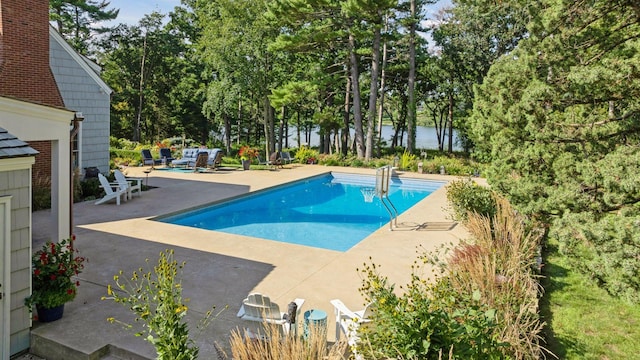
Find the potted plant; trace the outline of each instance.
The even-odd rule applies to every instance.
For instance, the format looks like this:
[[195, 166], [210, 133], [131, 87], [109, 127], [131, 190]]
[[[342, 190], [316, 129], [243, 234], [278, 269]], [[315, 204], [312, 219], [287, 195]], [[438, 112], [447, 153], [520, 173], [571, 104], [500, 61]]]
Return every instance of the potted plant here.
[[73, 248], [73, 242], [75, 235], [70, 239], [65, 239], [55, 243], [50, 241], [44, 244], [42, 248], [33, 254], [32, 261], [32, 295], [25, 299], [25, 303], [31, 310], [34, 304], [38, 312], [38, 320], [42, 322], [54, 321], [62, 317], [65, 303], [74, 299], [77, 293], [78, 281], [72, 278], [80, 273], [84, 267], [85, 258], [78, 255], [78, 250]]
[[256, 158], [258, 154], [258, 150], [254, 148], [252, 148], [248, 146], [242, 146], [239, 151], [239, 155], [241, 159], [244, 171], [245, 170], [249, 170], [252, 158]]

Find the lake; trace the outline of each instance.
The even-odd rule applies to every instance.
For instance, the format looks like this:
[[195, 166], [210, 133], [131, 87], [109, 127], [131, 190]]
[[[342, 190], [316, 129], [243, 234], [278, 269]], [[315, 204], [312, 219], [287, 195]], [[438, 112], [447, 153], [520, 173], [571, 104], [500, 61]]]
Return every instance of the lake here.
[[[438, 149], [438, 145], [436, 131], [433, 127], [418, 126], [416, 129], [416, 149]], [[382, 132], [382, 137], [390, 146], [394, 131], [392, 126], [388, 125], [383, 125]], [[296, 139], [297, 136], [296, 127], [290, 127], [289, 134], [289, 147], [295, 147], [299, 144]], [[309, 145], [313, 147], [319, 145], [319, 136], [316, 129], [312, 131], [311, 138], [311, 142]], [[457, 144], [457, 132], [454, 128], [453, 132], [454, 150], [462, 150], [461, 146]], [[407, 136], [405, 134], [402, 145], [406, 147]], [[448, 140], [447, 138], [445, 141], [445, 149], [447, 148]], [[354, 134], [352, 129], [351, 135], [353, 138]]]

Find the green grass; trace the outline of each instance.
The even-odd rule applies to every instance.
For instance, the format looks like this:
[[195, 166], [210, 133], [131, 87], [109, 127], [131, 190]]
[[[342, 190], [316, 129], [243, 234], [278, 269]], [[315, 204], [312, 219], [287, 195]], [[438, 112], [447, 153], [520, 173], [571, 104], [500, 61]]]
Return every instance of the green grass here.
[[628, 359], [640, 357], [640, 304], [632, 305], [612, 297], [587, 277], [575, 269], [569, 259], [558, 253], [556, 244], [551, 243], [548, 247], [547, 259], [543, 269], [546, 277], [542, 282], [546, 292], [541, 302], [541, 314], [547, 324], [547, 348], [561, 359], [579, 359], [583, 360], [594, 359]]

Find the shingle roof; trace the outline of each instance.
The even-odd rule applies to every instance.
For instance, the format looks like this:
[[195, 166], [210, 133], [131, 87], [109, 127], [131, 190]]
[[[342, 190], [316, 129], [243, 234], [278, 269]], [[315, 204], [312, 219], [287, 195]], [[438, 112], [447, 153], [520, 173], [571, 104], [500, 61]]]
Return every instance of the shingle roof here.
[[5, 158], [20, 157], [29, 156], [33, 156], [39, 153], [38, 151], [30, 147], [29, 144], [19, 139], [15, 136], [11, 134], [6, 130], [0, 127], [0, 159]]

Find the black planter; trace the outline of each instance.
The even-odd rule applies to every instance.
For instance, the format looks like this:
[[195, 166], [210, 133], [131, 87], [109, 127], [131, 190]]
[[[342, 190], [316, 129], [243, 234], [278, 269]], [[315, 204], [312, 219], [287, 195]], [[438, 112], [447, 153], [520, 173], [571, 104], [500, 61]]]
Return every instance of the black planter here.
[[251, 161], [249, 160], [242, 160], [243, 170], [249, 170], [250, 168]]
[[38, 321], [41, 322], [50, 322], [58, 320], [63, 317], [64, 308], [64, 304], [53, 308], [42, 308], [37, 305]]
[[98, 178], [98, 174], [100, 173], [99, 169], [96, 167], [89, 167], [85, 168], [85, 178]]

